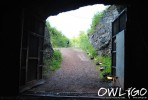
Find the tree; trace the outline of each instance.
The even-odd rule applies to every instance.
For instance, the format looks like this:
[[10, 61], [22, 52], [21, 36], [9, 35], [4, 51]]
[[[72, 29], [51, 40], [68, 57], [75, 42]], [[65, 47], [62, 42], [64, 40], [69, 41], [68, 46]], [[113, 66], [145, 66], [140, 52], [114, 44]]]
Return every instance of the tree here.
[[63, 32], [61, 32], [55, 28], [53, 26], [52, 28], [49, 22], [46, 22], [47, 27], [49, 31], [51, 38], [51, 43], [54, 48], [61, 47], [67, 47], [67, 41], [69, 41], [69, 39], [65, 36], [61, 33]]

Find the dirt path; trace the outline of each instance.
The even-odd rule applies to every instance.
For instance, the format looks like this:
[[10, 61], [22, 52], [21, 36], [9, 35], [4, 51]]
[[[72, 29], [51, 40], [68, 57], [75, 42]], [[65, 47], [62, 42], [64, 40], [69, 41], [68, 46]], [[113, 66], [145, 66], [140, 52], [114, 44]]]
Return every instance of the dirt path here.
[[78, 92], [93, 93], [97, 93], [98, 89], [103, 86], [106, 87], [107, 84], [100, 82], [99, 76], [99, 72], [97, 71], [95, 66], [85, 53], [79, 49], [73, 48], [63, 48], [59, 49], [61, 52], [63, 57], [63, 61], [60, 69], [53, 74], [53, 75], [46, 84], [40, 86], [31, 90], [35, 91], [39, 91], [54, 92]]

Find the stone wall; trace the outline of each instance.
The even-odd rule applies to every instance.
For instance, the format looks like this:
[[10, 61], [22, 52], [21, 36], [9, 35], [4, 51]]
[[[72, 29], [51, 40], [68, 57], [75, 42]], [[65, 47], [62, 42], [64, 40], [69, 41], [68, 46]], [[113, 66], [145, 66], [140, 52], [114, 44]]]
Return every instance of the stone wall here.
[[46, 26], [45, 28], [44, 41], [44, 48], [43, 46], [44, 50], [44, 58], [49, 59], [52, 57], [54, 51], [53, 50], [50, 40], [50, 35], [48, 30]]
[[107, 8], [107, 9], [104, 13], [104, 15], [100, 22], [96, 27], [96, 31], [91, 35], [89, 37], [90, 41], [92, 44], [96, 49], [98, 54], [101, 55], [109, 55], [110, 57], [111, 53], [111, 42], [112, 26], [112, 21], [117, 17], [124, 7], [122, 6], [112, 5]]

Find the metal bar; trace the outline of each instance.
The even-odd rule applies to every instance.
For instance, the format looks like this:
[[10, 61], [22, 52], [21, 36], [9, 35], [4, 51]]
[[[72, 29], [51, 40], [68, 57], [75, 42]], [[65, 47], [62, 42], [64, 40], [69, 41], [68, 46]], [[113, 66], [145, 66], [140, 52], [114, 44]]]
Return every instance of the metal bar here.
[[22, 15], [21, 19], [22, 17], [21, 24], [21, 40], [20, 53], [20, 66], [19, 71], [20, 69], [19, 76], [19, 88], [21, 84], [21, 78], [22, 74], [21, 76], [22, 72], [21, 69], [22, 65], [21, 67], [22, 63], [22, 52], [23, 38], [23, 34], [24, 20], [24, 10], [22, 8], [22, 13], [21, 17]]
[[26, 62], [26, 79], [25, 84], [27, 82], [28, 78], [27, 79], [28, 73], [28, 63], [29, 51], [29, 42], [30, 38], [28, 33], [28, 37], [26, 38], [28, 38], [27, 43], [27, 49]]
[[119, 20], [119, 16], [120, 16], [125, 12], [127, 11], [127, 8], [125, 8], [113, 21], [111, 22], [115, 22], [118, 18]]
[[45, 37], [34, 32], [28, 30], [28, 32], [35, 36], [42, 38], [43, 38]]
[[40, 58], [40, 49], [41, 43], [41, 39], [39, 38], [38, 40], [39, 42], [37, 50], [38, 48], [38, 59], [39, 57], [37, 64], [37, 74], [36, 77], [37, 75], [37, 80], [39, 80], [39, 70], [40, 72], [39, 68]]
[[28, 57], [28, 59], [32, 59], [36, 60], [40, 58], [36, 57]]
[[112, 53], [116, 53], [116, 51], [112, 51]]

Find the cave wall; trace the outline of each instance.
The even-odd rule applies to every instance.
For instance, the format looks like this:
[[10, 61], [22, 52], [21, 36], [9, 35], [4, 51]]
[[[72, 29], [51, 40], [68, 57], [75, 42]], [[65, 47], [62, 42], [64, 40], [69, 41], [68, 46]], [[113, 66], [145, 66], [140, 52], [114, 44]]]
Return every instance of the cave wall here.
[[45, 59], [50, 59], [53, 55], [53, 51], [54, 53], [51, 43], [50, 38], [50, 34], [48, 29], [46, 25], [44, 33], [44, 45], [43, 43], [44, 48], [44, 52], [43, 52]]

